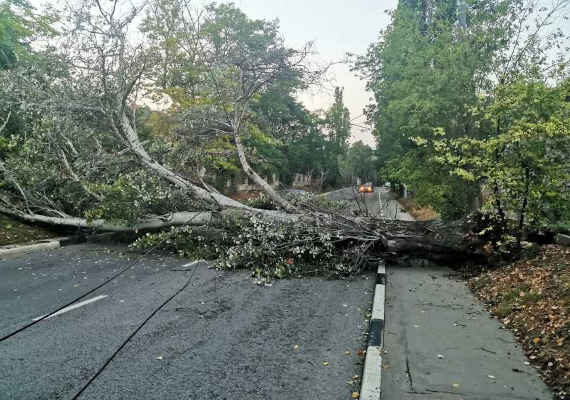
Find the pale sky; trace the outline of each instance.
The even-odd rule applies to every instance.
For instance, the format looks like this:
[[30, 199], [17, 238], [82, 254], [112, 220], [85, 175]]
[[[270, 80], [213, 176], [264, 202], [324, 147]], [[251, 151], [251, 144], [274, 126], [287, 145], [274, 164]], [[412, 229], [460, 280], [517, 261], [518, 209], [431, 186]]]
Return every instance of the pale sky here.
[[[233, 2], [252, 19], [263, 19], [270, 20], [279, 19], [281, 32], [288, 46], [298, 48], [308, 41], [313, 41], [318, 55], [314, 61], [323, 65], [342, 60], [347, 52], [359, 54], [363, 54], [371, 43], [377, 39], [380, 30], [386, 27], [390, 21], [384, 10], [396, 8], [397, 0], [265, 0], [234, 0]], [[355, 118], [354, 123], [364, 126], [366, 120], [362, 115], [362, 110], [370, 101], [371, 93], [365, 91], [364, 83], [350, 71], [348, 65], [340, 64], [332, 67], [327, 78], [331, 81], [322, 88], [315, 88], [301, 94], [299, 98], [307, 108], [314, 111], [328, 108], [333, 100], [334, 86], [344, 87], [344, 101], [350, 112], [351, 118]], [[364, 130], [353, 125], [351, 143], [360, 140], [375, 147], [375, 141], [368, 128]]]
[[[321, 66], [339, 62], [345, 58], [346, 53], [364, 54], [371, 43], [377, 39], [380, 31], [388, 25], [390, 20], [384, 10], [396, 8], [398, 0], [238, 0], [217, 0], [220, 3], [234, 3], [252, 19], [279, 20], [281, 33], [288, 47], [300, 48], [309, 41], [314, 42], [314, 48], [318, 54], [312, 58], [311, 62]], [[365, 119], [362, 114], [363, 108], [370, 103], [371, 94], [364, 89], [365, 83], [355, 76], [346, 64], [335, 64], [330, 68], [323, 86], [314, 88], [299, 94], [299, 100], [311, 111], [327, 109], [333, 102], [334, 86], [344, 87], [344, 101], [349, 110], [353, 123], [363, 127], [352, 126], [351, 144], [359, 139], [375, 148], [375, 141], [370, 132], [370, 128], [365, 126]], [[59, 0], [29, 0], [33, 4], [37, 6], [51, 3], [57, 5]], [[194, 4], [201, 5], [211, 4], [214, 0], [195, 0]], [[120, 0], [119, 4], [139, 3], [139, 0]]]
[[[371, 43], [377, 39], [380, 31], [388, 26], [390, 19], [384, 10], [394, 10], [399, 0], [218, 0], [218, 3], [233, 2], [252, 19], [279, 20], [281, 33], [288, 47], [301, 48], [307, 41], [312, 41], [317, 54], [311, 61], [320, 65], [325, 65], [343, 60], [348, 52], [356, 54], [364, 54]], [[314, 111], [326, 109], [331, 105], [335, 86], [344, 87], [344, 101], [350, 112], [353, 123], [360, 126], [352, 126], [351, 144], [359, 139], [375, 148], [375, 141], [370, 132], [370, 128], [365, 126], [365, 119], [362, 114], [363, 108], [372, 101], [371, 94], [365, 90], [365, 83], [349, 70], [349, 66], [345, 64], [335, 64], [330, 68], [325, 84], [321, 87], [316, 87], [300, 94], [299, 99], [308, 109]], [[554, 25], [563, 29], [567, 35], [570, 34], [570, 23], [559, 18]], [[195, 4], [208, 5], [214, 0], [195, 0]], [[538, 4], [549, 6], [553, 0], [539, 0]], [[50, 0], [31, 0], [32, 3], [43, 3]], [[569, 11], [567, 7], [564, 14], [568, 15]], [[120, 0], [130, 2], [135, 0]]]

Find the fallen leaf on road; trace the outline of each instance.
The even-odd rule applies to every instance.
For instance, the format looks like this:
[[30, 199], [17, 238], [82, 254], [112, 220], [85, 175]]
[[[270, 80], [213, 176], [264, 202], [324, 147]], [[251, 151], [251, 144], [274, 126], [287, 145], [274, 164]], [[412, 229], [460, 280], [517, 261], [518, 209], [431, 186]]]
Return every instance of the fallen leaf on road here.
[[492, 375], [488, 375], [488, 378], [491, 379], [496, 379], [496, 377]]
[[293, 348], [295, 350], [299, 349], [299, 345], [294, 345]]
[[454, 388], [458, 388], [461, 386], [457, 383], [453, 383], [452, 386]]
[[159, 356], [157, 356], [156, 359], [159, 360], [163, 360], [163, 356], [161, 355]]
[[323, 361], [323, 366], [328, 366], [329, 364], [326, 360], [324, 363]]
[[351, 353], [351, 351], [348, 351], [348, 350], [343, 353], [346, 355], [350, 355]]
[[445, 357], [441, 354], [438, 354], [437, 357], [438, 359], [442, 359]]
[[354, 399], [358, 399], [360, 398], [360, 394], [357, 392], [353, 392], [351, 397]]

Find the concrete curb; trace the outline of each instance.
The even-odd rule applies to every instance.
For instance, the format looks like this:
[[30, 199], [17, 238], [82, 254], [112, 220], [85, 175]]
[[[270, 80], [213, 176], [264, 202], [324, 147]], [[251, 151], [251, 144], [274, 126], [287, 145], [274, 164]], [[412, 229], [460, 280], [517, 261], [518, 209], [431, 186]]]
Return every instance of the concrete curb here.
[[27, 254], [38, 251], [53, 249], [70, 245], [82, 243], [86, 239], [82, 236], [72, 236], [70, 237], [63, 237], [59, 238], [42, 240], [34, 243], [21, 245], [16, 244], [14, 245], [0, 246], [0, 259], [6, 256], [10, 256]]
[[384, 318], [385, 312], [384, 312], [386, 284], [386, 270], [384, 262], [379, 262], [376, 278], [376, 284], [369, 330], [369, 339], [364, 366], [363, 376], [360, 395], [360, 400], [379, 400], [381, 396], [382, 349], [383, 345]]

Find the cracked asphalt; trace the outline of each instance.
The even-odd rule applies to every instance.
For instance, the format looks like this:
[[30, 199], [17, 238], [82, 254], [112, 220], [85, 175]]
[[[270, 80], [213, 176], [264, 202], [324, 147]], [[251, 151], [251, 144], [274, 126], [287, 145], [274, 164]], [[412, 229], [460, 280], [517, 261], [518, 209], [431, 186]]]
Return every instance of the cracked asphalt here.
[[[256, 285], [247, 271], [221, 272], [200, 263], [193, 274], [191, 285], [154, 317], [124, 348], [80, 398], [90, 399], [348, 399], [360, 384], [347, 385], [354, 375], [362, 375], [362, 359], [356, 352], [365, 346], [366, 314], [372, 303], [374, 280], [372, 275], [362, 275], [350, 280], [300, 279], [274, 281], [271, 287]], [[39, 323], [0, 344], [0, 399], [71, 399], [125, 339], [158, 305], [180, 288], [192, 272], [183, 267], [188, 261], [173, 257], [153, 255], [143, 257], [125, 274], [87, 297], [95, 301]], [[0, 337], [82, 294], [139, 257], [118, 246], [86, 244], [0, 260]]]

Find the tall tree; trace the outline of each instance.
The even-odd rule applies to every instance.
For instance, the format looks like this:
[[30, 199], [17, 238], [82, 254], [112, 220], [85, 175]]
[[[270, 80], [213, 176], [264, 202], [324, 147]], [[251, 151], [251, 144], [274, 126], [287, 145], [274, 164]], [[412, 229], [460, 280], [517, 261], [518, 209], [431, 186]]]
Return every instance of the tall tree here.
[[[549, 60], [539, 57], [538, 43], [542, 43], [545, 49], [554, 47], [560, 34], [548, 35], [542, 41], [540, 33], [565, 2], [557, 1], [552, 8], [538, 10], [536, 30], [525, 26], [531, 8], [525, 1], [507, 0], [472, 4], [465, 16], [466, 26], [458, 27], [455, 1], [438, 1], [431, 5], [431, 18], [425, 29], [417, 20], [417, 6], [402, 2], [392, 16], [392, 23], [381, 35], [381, 39], [370, 47], [367, 55], [359, 60], [358, 66], [368, 79], [368, 88], [375, 94], [376, 104], [368, 109], [368, 116], [379, 142], [378, 152], [382, 175], [393, 181], [407, 183], [416, 194], [419, 201], [433, 205], [445, 218], [456, 219], [470, 212], [472, 200], [479, 196], [479, 182], [466, 181], [449, 173], [448, 169], [435, 161], [432, 147], [422, 145], [443, 136], [450, 138], [468, 137], [483, 138], [493, 134], [489, 121], [481, 119], [475, 107], [492, 102], [493, 92], [501, 82], [506, 82], [528, 72], [528, 76], [538, 77], [538, 71], [559, 71], [563, 63], [548, 65]], [[523, 30], [529, 32], [526, 40], [520, 36]]]
[[351, 129], [350, 114], [348, 109], [345, 105], [343, 99], [343, 89], [336, 86], [334, 94], [334, 102], [325, 114], [325, 125], [328, 135], [328, 143], [332, 184], [336, 184], [336, 179], [340, 176], [339, 161], [339, 157], [345, 154], [349, 146], [348, 139], [351, 134]]
[[362, 182], [376, 181], [376, 157], [372, 148], [361, 141], [357, 141], [351, 145], [346, 154], [340, 158], [340, 167], [341, 175], [347, 183], [356, 184], [357, 177], [364, 181]]

